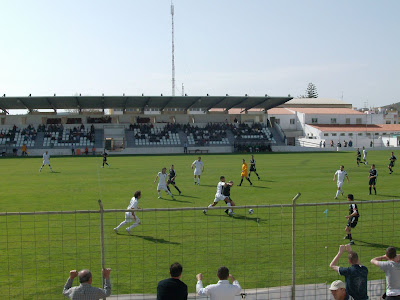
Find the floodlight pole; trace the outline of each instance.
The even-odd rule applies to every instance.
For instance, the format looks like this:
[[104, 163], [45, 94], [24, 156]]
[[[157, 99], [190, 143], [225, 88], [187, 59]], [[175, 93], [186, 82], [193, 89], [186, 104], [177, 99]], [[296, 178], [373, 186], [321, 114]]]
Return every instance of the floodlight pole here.
[[174, 6], [172, 0], [171, 1], [171, 8], [172, 26], [172, 96], [175, 96], [175, 70], [174, 53]]
[[296, 200], [300, 197], [301, 193], [299, 193], [293, 198], [292, 203], [292, 278], [291, 295], [291, 299], [294, 300], [295, 300], [295, 290], [296, 286], [295, 277], [295, 237], [296, 235], [295, 226], [296, 204]]
[[[105, 268], [105, 259], [104, 240], [104, 211], [102, 202], [99, 198], [98, 202], [100, 207], [100, 224], [101, 242], [101, 258], [102, 272]], [[105, 279], [103, 274], [102, 277], [102, 285], [104, 288]], [[104, 300], [107, 298], [103, 298]]]

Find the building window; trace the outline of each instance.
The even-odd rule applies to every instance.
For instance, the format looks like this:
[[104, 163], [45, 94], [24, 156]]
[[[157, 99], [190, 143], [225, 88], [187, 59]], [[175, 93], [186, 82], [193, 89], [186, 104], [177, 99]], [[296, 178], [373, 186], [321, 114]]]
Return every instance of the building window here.
[[332, 133], [331, 136], [337, 136], [337, 134], [336, 133]]
[[290, 124], [295, 124], [295, 119], [290, 119]]
[[328, 133], [324, 133], [324, 136], [329, 136], [329, 134]]
[[360, 118], [356, 118], [356, 124], [362, 124], [362, 119]]
[[340, 133], [340, 136], [345, 136], [345, 133]]
[[380, 133], [375, 133], [375, 136], [378, 136], [379, 134]]
[[391, 124], [391, 122], [392, 121], [388, 120], [387, 119], [386, 124]]
[[346, 118], [346, 124], [350, 124], [350, 118]]
[[331, 124], [336, 124], [336, 118], [331, 118]]
[[386, 133], [382, 133], [382, 135], [386, 135]]
[[353, 136], [353, 133], [348, 133], [348, 136]]
[[312, 118], [312, 124], [317, 124], [318, 122], [318, 118]]
[[367, 131], [366, 136], [370, 136], [372, 134], [368, 132]]
[[362, 136], [363, 134], [362, 133], [358, 133], [358, 136]]

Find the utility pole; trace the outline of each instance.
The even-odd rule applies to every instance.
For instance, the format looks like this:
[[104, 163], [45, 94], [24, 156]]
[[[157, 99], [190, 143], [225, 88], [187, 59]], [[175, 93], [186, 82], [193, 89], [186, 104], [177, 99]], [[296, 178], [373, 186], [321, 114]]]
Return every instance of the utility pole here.
[[175, 96], [175, 70], [174, 53], [174, 6], [172, 0], [171, 1], [171, 8], [172, 26], [172, 96]]

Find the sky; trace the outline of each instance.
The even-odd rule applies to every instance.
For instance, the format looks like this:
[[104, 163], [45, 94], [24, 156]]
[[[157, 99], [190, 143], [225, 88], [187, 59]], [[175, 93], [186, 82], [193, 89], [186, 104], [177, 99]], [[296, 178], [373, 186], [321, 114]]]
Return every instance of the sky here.
[[[233, 96], [242, 95], [299, 96], [304, 94], [309, 82], [315, 83], [320, 98], [342, 99], [356, 107], [388, 105], [400, 101], [400, 27], [398, 20], [400, 1], [396, 0], [329, 0], [174, 0], [176, 95], [181, 95], [183, 83], [185, 93], [192, 96], [209, 94], [215, 96], [228, 94]], [[53, 94], [71, 96], [75, 94], [90, 95], [171, 95], [171, 27], [170, 0], [56, 0], [0, 0], [0, 95], [15, 96], [45, 96]]]

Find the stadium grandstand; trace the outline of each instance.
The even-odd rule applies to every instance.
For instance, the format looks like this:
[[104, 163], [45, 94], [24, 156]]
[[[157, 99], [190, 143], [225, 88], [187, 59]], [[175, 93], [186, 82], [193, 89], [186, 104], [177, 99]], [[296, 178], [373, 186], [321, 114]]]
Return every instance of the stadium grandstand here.
[[[0, 150], [3, 155], [20, 155], [24, 146], [30, 155], [42, 155], [44, 150], [51, 149], [52, 155], [71, 155], [71, 149], [76, 149], [78, 154], [84, 152], [87, 147], [91, 153], [99, 153], [105, 148], [115, 154], [158, 153], [181, 153], [185, 144], [187, 144], [189, 153], [227, 153], [237, 151], [271, 151], [271, 145], [285, 145], [285, 138], [278, 129], [271, 127], [267, 111], [292, 99], [291, 97], [271, 97], [267, 95], [261, 97], [243, 96], [120, 96], [95, 96], [9, 97], [4, 95], [0, 100]], [[15, 111], [25, 114], [9, 114]]]

